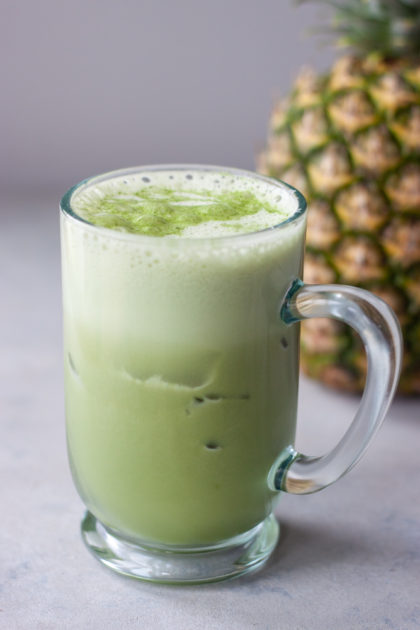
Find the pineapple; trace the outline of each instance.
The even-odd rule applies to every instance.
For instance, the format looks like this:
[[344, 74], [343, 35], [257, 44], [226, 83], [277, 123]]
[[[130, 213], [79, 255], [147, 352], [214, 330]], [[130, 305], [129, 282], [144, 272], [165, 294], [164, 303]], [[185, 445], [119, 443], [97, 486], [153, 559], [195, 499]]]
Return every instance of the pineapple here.
[[[289, 98], [278, 103], [271, 115], [267, 146], [258, 158], [258, 171], [283, 180], [301, 190], [309, 202], [305, 279], [309, 283], [344, 283], [366, 288], [379, 296], [393, 308], [402, 326], [405, 345], [405, 356], [400, 391], [420, 394], [420, 0], [323, 0], [335, 7], [335, 28], [341, 35], [341, 42], [355, 51], [339, 58], [327, 75], [319, 76], [307, 68], [302, 71]], [[359, 338], [349, 328], [330, 320], [310, 320], [302, 325], [302, 366], [307, 373], [329, 385], [355, 392], [363, 388], [366, 371], [366, 362]]]

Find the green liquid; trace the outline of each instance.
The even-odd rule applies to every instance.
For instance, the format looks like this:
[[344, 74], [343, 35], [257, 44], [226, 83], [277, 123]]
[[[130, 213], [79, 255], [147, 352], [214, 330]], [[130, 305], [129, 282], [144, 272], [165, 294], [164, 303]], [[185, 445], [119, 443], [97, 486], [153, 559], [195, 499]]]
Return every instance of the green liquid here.
[[146, 541], [180, 545], [204, 545], [227, 539], [254, 527], [270, 513], [274, 496], [267, 486], [267, 475], [278, 454], [294, 440], [297, 391], [297, 328], [284, 326], [279, 317], [279, 305], [292, 279], [300, 275], [304, 228], [303, 222], [260, 236], [209, 242], [167, 238], [137, 239], [109, 230], [95, 230], [83, 223], [63, 217], [62, 232], [66, 405], [68, 448], [74, 479], [85, 504], [102, 522], [127, 535]]

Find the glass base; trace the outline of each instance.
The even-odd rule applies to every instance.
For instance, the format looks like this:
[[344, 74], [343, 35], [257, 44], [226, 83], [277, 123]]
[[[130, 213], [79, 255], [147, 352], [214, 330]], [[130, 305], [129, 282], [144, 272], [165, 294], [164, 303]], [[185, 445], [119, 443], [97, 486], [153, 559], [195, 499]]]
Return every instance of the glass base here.
[[120, 574], [145, 581], [170, 584], [194, 584], [214, 582], [233, 578], [258, 569], [266, 562], [276, 545], [279, 535], [279, 525], [272, 514], [256, 527], [241, 535], [213, 546], [193, 548], [186, 548], [170, 546], [155, 547], [139, 544], [123, 538], [118, 534], [105, 526], [87, 511], [81, 525], [82, 537], [87, 547], [99, 561]]

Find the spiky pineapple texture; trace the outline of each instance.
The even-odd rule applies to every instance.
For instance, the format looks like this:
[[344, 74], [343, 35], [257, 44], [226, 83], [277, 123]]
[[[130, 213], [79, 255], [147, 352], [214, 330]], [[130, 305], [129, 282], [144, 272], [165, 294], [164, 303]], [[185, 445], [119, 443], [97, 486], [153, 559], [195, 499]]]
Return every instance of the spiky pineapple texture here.
[[[347, 54], [339, 59], [328, 74], [319, 76], [307, 69], [302, 71], [289, 98], [276, 104], [271, 116], [267, 146], [259, 157], [258, 171], [284, 180], [302, 191], [309, 202], [305, 280], [311, 283], [345, 283], [365, 288], [380, 296], [394, 309], [402, 326], [405, 348], [404, 366], [400, 390], [409, 393], [420, 393], [420, 60], [412, 46], [420, 46], [420, 36], [414, 44], [410, 35], [419, 32], [420, 1], [396, 0], [369, 2], [361, 0], [328, 3], [339, 5], [338, 27], [344, 4], [347, 10], [368, 7], [385, 29], [385, 17], [402, 20], [398, 33], [405, 29], [408, 36], [402, 39], [395, 36], [395, 25], [387, 27], [390, 35], [378, 53], [377, 32], [370, 23], [374, 36], [374, 51], [367, 55]], [[359, 339], [346, 327], [331, 320], [310, 320], [302, 326], [302, 365], [306, 372], [330, 385], [358, 391], [363, 387], [366, 370], [366, 361]], [[358, 32], [345, 33], [345, 23], [340, 30], [350, 44], [362, 34], [365, 49], [367, 31], [360, 28]], [[360, 18], [366, 27], [365, 13]]]

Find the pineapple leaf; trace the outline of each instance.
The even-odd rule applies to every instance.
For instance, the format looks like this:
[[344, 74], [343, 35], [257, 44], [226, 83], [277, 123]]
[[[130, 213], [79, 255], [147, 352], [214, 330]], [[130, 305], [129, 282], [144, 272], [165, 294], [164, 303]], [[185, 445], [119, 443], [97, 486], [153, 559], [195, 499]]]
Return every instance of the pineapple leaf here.
[[298, 4], [313, 1], [329, 6], [335, 11], [330, 31], [340, 36], [340, 43], [354, 48], [364, 53], [369, 52], [378, 52], [388, 57], [398, 57], [404, 55], [420, 55], [420, 0], [296, 0]]

